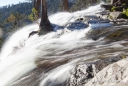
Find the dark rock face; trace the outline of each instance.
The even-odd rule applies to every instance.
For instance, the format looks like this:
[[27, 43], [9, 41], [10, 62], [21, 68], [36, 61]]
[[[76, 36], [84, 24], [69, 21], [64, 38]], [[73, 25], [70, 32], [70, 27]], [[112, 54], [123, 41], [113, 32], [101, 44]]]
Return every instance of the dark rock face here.
[[124, 3], [128, 4], [128, 0], [119, 0], [123, 3]]
[[128, 4], [128, 0], [111, 0], [111, 4], [113, 5], [120, 6], [125, 3], [126, 4]]
[[84, 86], [84, 84], [85, 84], [91, 80], [98, 72], [108, 65], [113, 63], [117, 61], [122, 59], [122, 56], [115, 56], [117, 57], [113, 57], [102, 60], [95, 61], [88, 63], [84, 63], [83, 65], [83, 63], [78, 65], [72, 70], [70, 80], [70, 86]]
[[104, 4], [100, 6], [104, 8], [107, 10], [111, 10], [111, 9], [113, 5], [109, 4], [111, 5], [107, 5]]

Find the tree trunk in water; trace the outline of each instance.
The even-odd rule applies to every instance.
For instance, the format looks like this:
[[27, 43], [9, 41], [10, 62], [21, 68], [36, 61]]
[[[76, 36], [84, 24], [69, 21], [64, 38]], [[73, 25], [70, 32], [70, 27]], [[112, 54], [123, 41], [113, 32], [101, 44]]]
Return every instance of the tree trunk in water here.
[[40, 25], [40, 30], [39, 35], [43, 35], [51, 31], [53, 31], [52, 28], [52, 27], [48, 18], [47, 11], [46, 0], [42, 0], [42, 15]]
[[39, 19], [40, 8], [41, 4], [41, 0], [37, 0], [37, 13]]
[[64, 11], [68, 11], [69, 9], [68, 4], [68, 0], [63, 0], [63, 9]]
[[39, 19], [40, 8], [41, 4], [41, 0], [34, 0], [34, 6], [37, 11], [37, 15]]

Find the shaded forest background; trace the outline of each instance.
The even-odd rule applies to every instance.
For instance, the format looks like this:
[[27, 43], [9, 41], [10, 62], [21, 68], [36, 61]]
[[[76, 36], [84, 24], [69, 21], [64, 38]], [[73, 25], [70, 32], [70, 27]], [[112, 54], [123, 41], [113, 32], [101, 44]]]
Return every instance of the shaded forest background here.
[[[13, 32], [19, 28], [32, 23], [32, 22], [33, 21], [29, 20], [28, 15], [31, 14], [31, 9], [33, 8], [34, 4], [33, 5], [33, 0], [29, 0], [29, 2], [19, 3], [15, 5], [14, 4], [10, 5], [5, 5], [7, 6], [0, 7], [0, 29], [3, 33], [3, 36], [0, 37], [0, 46], [2, 45], [4, 40]], [[79, 10], [81, 10], [93, 5], [95, 5], [97, 3], [99, 3], [102, 1], [100, 0], [96, 0], [96, 2], [95, 4], [94, 2], [93, 4], [93, 0], [68, 0], [69, 2], [69, 11], [72, 12]], [[62, 0], [47, 0], [47, 5], [48, 15], [54, 14], [54, 13], [58, 12], [62, 12], [63, 10], [63, 5]], [[101, 0], [105, 2], [110, 2], [110, 0]]]

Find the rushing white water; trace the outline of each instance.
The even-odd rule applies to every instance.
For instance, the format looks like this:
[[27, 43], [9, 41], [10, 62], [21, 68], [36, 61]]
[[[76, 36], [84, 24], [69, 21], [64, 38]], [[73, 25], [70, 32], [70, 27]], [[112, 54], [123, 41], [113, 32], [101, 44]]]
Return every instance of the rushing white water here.
[[[33, 24], [22, 28], [14, 33], [6, 42], [2, 48], [0, 56], [0, 86], [38, 86], [36, 85], [43, 86], [56, 86], [56, 84], [59, 84], [65, 82], [68, 77], [69, 79], [70, 74], [70, 70], [72, 69], [75, 64], [75, 62], [77, 62], [81, 60], [85, 60], [91, 58], [92, 58], [93, 54], [88, 55], [88, 58], [86, 58], [86, 54], [92, 51], [86, 51], [85, 53], [84, 47], [88, 45], [93, 43], [93, 44], [97, 43], [97, 42], [90, 39], [86, 40], [86, 34], [90, 29], [90, 27], [80, 30], [73, 31], [62, 35], [60, 35], [56, 32], [52, 32], [42, 36], [35, 35], [29, 38], [28, 37], [28, 36], [31, 31], [35, 31], [39, 29], [38, 25], [37, 24]], [[64, 26], [70, 22], [74, 22], [76, 18], [80, 16], [93, 14], [105, 10], [99, 6], [101, 5], [96, 5], [98, 6], [93, 6], [85, 10], [79, 11], [72, 13], [68, 13], [64, 12], [55, 14], [50, 16], [49, 18], [51, 22], [51, 23], [55, 24], [59, 26]], [[42, 72], [38, 75], [36, 76], [41, 76], [37, 79], [33, 80], [30, 79], [31, 82], [29, 82], [29, 77], [33, 79], [34, 73], [37, 74], [33, 71], [39, 68], [42, 68]], [[34, 82], [38, 82], [35, 85]], [[82, 49], [78, 50], [76, 50], [80, 48]], [[26, 80], [26, 81], [23, 82], [23, 80]], [[28, 78], [28, 82], [27, 82], [26, 78], [27, 80]], [[96, 50], [91, 50], [94, 51]]]

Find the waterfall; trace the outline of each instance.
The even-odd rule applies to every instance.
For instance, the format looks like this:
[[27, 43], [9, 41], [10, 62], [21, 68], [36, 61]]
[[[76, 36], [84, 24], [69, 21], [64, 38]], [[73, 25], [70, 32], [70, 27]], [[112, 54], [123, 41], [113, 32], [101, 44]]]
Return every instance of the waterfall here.
[[100, 7], [100, 3], [99, 5], [93, 6], [81, 11], [79, 11], [72, 13], [62, 12], [54, 14], [48, 17], [50, 18], [51, 23], [57, 25], [55, 28], [55, 31], [42, 36], [34, 35], [32, 37], [28, 38], [28, 36], [30, 32], [38, 30], [39, 28], [37, 24], [34, 24], [26, 26], [13, 33], [7, 40], [3, 46], [0, 55], [0, 86], [60, 86], [69, 79], [71, 70], [78, 62], [85, 61], [85, 60], [93, 58], [92, 54], [88, 55], [90, 51], [91, 52], [96, 50], [94, 50], [88, 51], [85, 47], [92, 44], [92, 45], [97, 44], [98, 41], [95, 41], [91, 39], [86, 39], [86, 35], [91, 28], [92, 27], [83, 28], [85, 29], [76, 30], [66, 33], [60, 35], [57, 30], [61, 30], [61, 26], [66, 26], [69, 22], [74, 22], [76, 18], [87, 15], [92, 15], [98, 12], [102, 12], [104, 9]]

